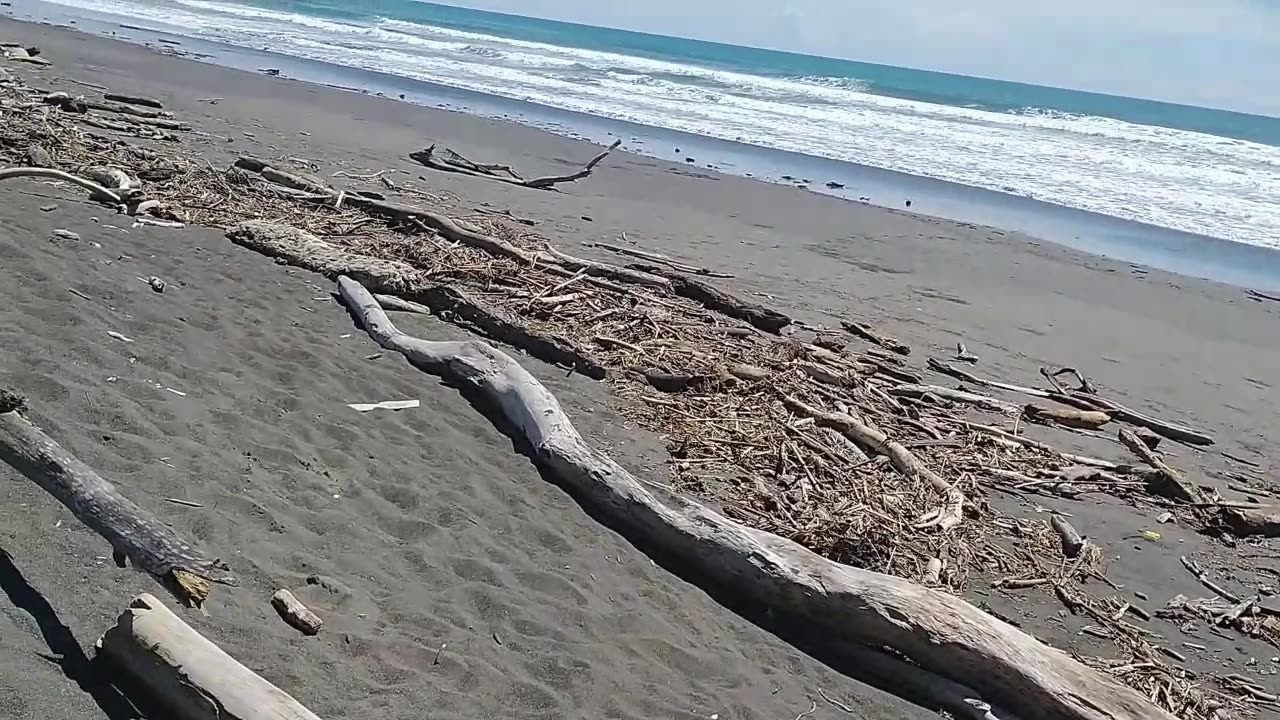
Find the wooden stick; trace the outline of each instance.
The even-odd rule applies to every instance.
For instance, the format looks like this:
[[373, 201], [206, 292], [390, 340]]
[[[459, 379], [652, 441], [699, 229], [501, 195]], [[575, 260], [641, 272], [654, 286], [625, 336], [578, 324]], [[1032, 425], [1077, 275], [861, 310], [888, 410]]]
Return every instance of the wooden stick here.
[[669, 292], [673, 288], [670, 280], [661, 276], [635, 269], [619, 267], [611, 264], [576, 257], [565, 254], [548, 245], [545, 249], [548, 254], [561, 265], [572, 271], [582, 271], [587, 274], [607, 277], [619, 281], [655, 287]]
[[900, 355], [910, 355], [910, 347], [896, 339], [884, 334], [867, 324], [853, 321], [842, 321], [841, 325], [845, 330], [854, 335]]
[[104, 93], [104, 99], [108, 101], [142, 106], [157, 109], [162, 109], [164, 105], [159, 101], [151, 98], [111, 93]]
[[958, 526], [963, 520], [964, 495], [952, 484], [943, 479], [918, 460], [911, 452], [879, 430], [863, 423], [848, 414], [827, 412], [808, 405], [794, 397], [784, 396], [784, 405], [797, 414], [815, 418], [820, 426], [832, 428], [841, 432], [867, 451], [888, 457], [893, 467], [904, 476], [925, 481], [945, 498], [945, 504], [919, 521], [916, 527], [923, 528], [936, 525], [945, 531]]
[[1098, 396], [1081, 393], [1073, 393], [1072, 397], [1086, 401], [1093, 405], [1095, 409], [1109, 413], [1115, 420], [1146, 428], [1166, 438], [1194, 446], [1206, 446], [1214, 444], [1214, 439], [1203, 432], [1141, 414], [1115, 402]]
[[582, 439], [552, 394], [509, 356], [480, 342], [429, 342], [400, 333], [365, 289], [349, 278], [339, 278], [339, 295], [379, 346], [404, 354], [416, 367], [475, 389], [527, 445], [528, 451], [547, 474], [601, 516], [656, 552], [677, 559], [700, 580], [803, 622], [814, 635], [843, 643], [887, 648], [920, 667], [976, 690], [984, 699], [1018, 713], [1047, 720], [1173, 720], [1170, 716], [1130, 689], [957, 598], [901, 579], [834, 563], [776, 535], [743, 526], [695, 502], [673, 497], [669, 506], [650, 493], [640, 481]]
[[778, 335], [782, 329], [791, 324], [792, 320], [786, 315], [756, 303], [737, 297], [714, 286], [656, 266], [640, 264], [629, 264], [627, 268], [665, 277], [671, 282], [671, 290], [675, 295], [693, 300], [709, 309], [746, 322], [759, 329]]
[[332, 277], [347, 274], [359, 277], [382, 294], [407, 296], [453, 322], [472, 327], [494, 339], [524, 350], [545, 361], [570, 367], [593, 379], [604, 379], [606, 368], [593, 358], [592, 353], [571, 339], [548, 333], [536, 332], [515, 318], [486, 307], [455, 288], [431, 283], [416, 269], [404, 263], [353, 253], [292, 227], [260, 221], [249, 221], [229, 229], [226, 236], [233, 242], [271, 257], [282, 258], [291, 264]]
[[151, 575], [185, 604], [198, 607], [208, 598], [211, 581], [233, 586], [236, 582], [223, 561], [206, 557], [194, 551], [191, 544], [180, 537], [154, 516], [119, 493], [115, 487], [69, 453], [22, 415], [24, 400], [15, 393], [0, 389], [0, 459], [46, 491], [71, 511], [76, 518], [110, 543], [116, 564], [124, 568], [126, 557], [137, 568]]
[[947, 363], [944, 363], [933, 358], [929, 358], [927, 362], [929, 368], [935, 371], [975, 385], [1025, 394], [1034, 397], [1045, 399], [1050, 399], [1054, 393], [1034, 388], [1005, 383], [980, 377], [967, 371]]
[[602, 242], [590, 242], [585, 244], [590, 247], [598, 247], [612, 252], [666, 265], [674, 271], [709, 277], [726, 279], [736, 277], [732, 274], [714, 271], [707, 268], [689, 265], [662, 254], [649, 252]]
[[1134, 433], [1126, 428], [1120, 428], [1118, 436], [1121, 443], [1156, 471], [1150, 476], [1149, 489], [1153, 492], [1162, 496], [1188, 503], [1204, 503], [1201, 492], [1179, 472], [1167, 464]]
[[307, 636], [317, 635], [324, 623], [319, 617], [304, 605], [287, 589], [280, 589], [272, 597], [272, 605], [287, 623]]
[[1018, 407], [1010, 403], [989, 396], [933, 385], [925, 385], [910, 384], [896, 386], [888, 390], [889, 395], [921, 398], [927, 395], [931, 395], [962, 404], [974, 406], [982, 409], [1009, 415], [1017, 415], [1021, 411]]
[[1036, 449], [1078, 464], [1085, 465], [1112, 471], [1120, 471], [1126, 467], [1111, 461], [1067, 453], [1056, 448], [1046, 443], [1009, 432], [995, 427], [982, 425], [965, 421], [959, 421], [966, 429], [992, 436], [1000, 440]]
[[142, 594], [134, 599], [118, 620], [97, 642], [97, 654], [109, 661], [113, 670], [120, 672], [145, 689], [167, 712], [166, 717], [182, 720], [320, 720], [317, 716], [288, 694], [248, 669], [188, 625], [152, 595]]
[[503, 182], [513, 185], [537, 189], [554, 189], [554, 185], [581, 180], [591, 175], [597, 165], [623, 143], [619, 139], [593, 158], [579, 170], [571, 174], [539, 177], [525, 180], [512, 172], [512, 177], [507, 177], [488, 172], [488, 166], [481, 168], [468, 161], [472, 168], [463, 163], [442, 160], [435, 156], [436, 147], [434, 144], [423, 150], [410, 153], [409, 157], [419, 163], [436, 170], [473, 176]]

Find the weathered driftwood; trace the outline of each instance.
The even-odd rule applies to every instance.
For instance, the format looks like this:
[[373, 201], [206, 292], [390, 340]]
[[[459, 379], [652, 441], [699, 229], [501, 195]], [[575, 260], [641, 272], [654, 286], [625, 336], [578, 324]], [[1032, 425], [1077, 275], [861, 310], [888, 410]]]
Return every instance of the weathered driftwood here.
[[592, 358], [591, 353], [570, 339], [553, 334], [536, 332], [518, 320], [496, 310], [485, 307], [456, 288], [432, 283], [413, 267], [403, 263], [352, 253], [293, 227], [260, 221], [250, 221], [229, 229], [227, 236], [233, 242], [271, 257], [281, 258], [289, 263], [333, 278], [343, 274], [357, 277], [376, 291], [410, 298], [451, 321], [469, 326], [494, 339], [511, 345], [547, 362], [570, 367], [593, 379], [604, 379], [606, 372], [604, 366]]
[[163, 106], [161, 102], [152, 98], [112, 93], [104, 93], [104, 100], [120, 103], [142, 106], [162, 110]]
[[961, 425], [969, 430], [991, 436], [999, 441], [1033, 448], [1078, 464], [1113, 471], [1123, 470], [1125, 466], [1106, 460], [1068, 453], [1056, 448], [1049, 444], [995, 427], [962, 421]]
[[989, 396], [933, 385], [906, 384], [889, 389], [888, 394], [901, 397], [922, 398], [930, 395], [938, 398], [995, 412], [1011, 415], [1017, 415], [1021, 410], [1015, 405]]
[[[475, 163], [452, 151], [446, 151], [450, 154], [445, 158], [437, 157], [435, 144], [422, 150], [410, 153], [409, 157], [420, 164], [439, 171], [461, 174], [493, 180], [518, 186], [539, 189], [554, 189], [555, 185], [572, 182], [585, 178], [592, 174], [596, 166], [621, 144], [622, 140], [616, 140], [613, 144], [587, 162], [582, 168], [572, 173], [524, 179], [505, 166], [485, 165]], [[509, 175], [500, 175], [488, 170], [495, 167], [502, 167], [508, 171]]]
[[1214, 439], [1204, 432], [1148, 416], [1130, 409], [1113, 401], [1098, 396], [1074, 392], [1073, 397], [1084, 400], [1093, 405], [1094, 409], [1109, 413], [1114, 420], [1146, 428], [1166, 438], [1189, 445], [1206, 446], [1214, 444]]
[[1057, 374], [1074, 373], [1083, 385], [1088, 383], [1074, 368], [1066, 368], [1056, 372], [1042, 368], [1042, 374], [1055, 386], [1055, 392], [1010, 384], [983, 378], [948, 364], [931, 359], [927, 362], [932, 370], [978, 385], [1015, 392], [1064, 404], [1079, 410], [1105, 412], [1115, 421], [1123, 422], [1150, 430], [1164, 437], [1191, 445], [1212, 445], [1214, 441], [1212, 437], [1200, 431], [1141, 414], [1115, 402], [1088, 392], [1066, 390], [1057, 379]]
[[38, 177], [56, 179], [72, 183], [86, 189], [90, 190], [92, 200], [99, 202], [106, 202], [117, 205], [122, 203], [121, 198], [114, 192], [96, 183], [72, 174], [55, 169], [42, 167], [16, 167], [0, 169], [0, 180], [25, 177]]
[[910, 347], [898, 340], [882, 333], [870, 325], [854, 321], [842, 321], [841, 324], [847, 332], [890, 351], [903, 355], [910, 355]]
[[1097, 430], [1111, 421], [1111, 416], [1106, 412], [1081, 410], [1070, 408], [1048, 408], [1029, 403], [1022, 410], [1024, 416], [1030, 421], [1084, 430]]
[[339, 294], [379, 346], [405, 355], [418, 368], [469, 386], [486, 400], [521, 439], [547, 474], [613, 524], [641, 539], [655, 552], [680, 559], [681, 565], [710, 585], [804, 622], [813, 632], [837, 642], [888, 649], [922, 668], [981, 693], [986, 701], [1044, 720], [1173, 720], [1171, 716], [1126, 687], [956, 597], [901, 579], [831, 562], [786, 539], [743, 526], [699, 504], [674, 498], [668, 506], [647, 491], [642, 483], [606, 456], [586, 445], [551, 393], [510, 357], [480, 342], [430, 342], [407, 336], [396, 329], [369, 293], [354, 280], [339, 278]]
[[1060, 539], [1064, 556], [1071, 560], [1077, 558], [1085, 547], [1086, 541], [1064, 517], [1054, 514], [1051, 518], [1051, 527], [1058, 535]]
[[1054, 394], [1048, 391], [996, 381], [980, 377], [965, 370], [932, 358], [927, 360], [928, 367], [932, 370], [972, 384], [993, 389], [997, 389], [1024, 394], [1034, 397], [1046, 399], [1051, 399]]
[[732, 274], [714, 271], [707, 268], [690, 265], [661, 254], [602, 242], [591, 242], [585, 244], [590, 247], [596, 247], [620, 254], [665, 265], [675, 271], [685, 273], [709, 277], [726, 279], [736, 277]]
[[1223, 507], [1218, 510], [1218, 519], [1231, 533], [1239, 537], [1260, 536], [1270, 538], [1280, 537], [1280, 512], [1234, 507]]
[[737, 297], [713, 286], [657, 266], [641, 264], [629, 264], [627, 268], [665, 277], [670, 280], [672, 293], [690, 299], [701, 304], [706, 308], [746, 322], [764, 331], [777, 334], [785, 327], [791, 324], [791, 318], [781, 313], [758, 304]]
[[236, 584], [222, 560], [206, 558], [153, 515], [119, 493], [115, 487], [69, 453], [22, 415], [24, 400], [15, 393], [0, 389], [0, 461], [5, 462], [58, 500], [80, 521], [110, 543], [116, 564], [123, 568], [127, 558], [136, 568], [150, 574], [184, 603], [198, 607], [208, 598], [211, 583]]
[[1152, 467], [1155, 472], [1148, 474], [1148, 490], [1161, 496], [1187, 503], [1203, 503], [1204, 499], [1198, 488], [1184, 477], [1182, 473], [1168, 465], [1156, 452], [1152, 450], [1134, 433], [1126, 428], [1120, 428], [1118, 435], [1120, 442], [1144, 462]]
[[133, 684], [145, 689], [153, 700], [166, 711], [165, 717], [177, 720], [320, 720], [317, 716], [288, 694], [248, 669], [188, 625], [153, 596], [143, 593], [134, 599], [118, 620], [97, 642], [97, 654], [108, 662], [112, 670], [126, 676]]
[[672, 291], [672, 282], [667, 278], [651, 273], [592, 260], [579, 258], [565, 254], [547, 245], [546, 252], [562, 266], [572, 271], [580, 271], [586, 274], [608, 277], [618, 281], [655, 287], [667, 291]]
[[926, 466], [907, 449], [878, 429], [865, 424], [849, 414], [828, 412], [808, 405], [795, 397], [784, 397], [784, 403], [792, 412], [815, 419], [819, 425], [840, 431], [867, 452], [887, 456], [892, 466], [904, 476], [925, 481], [944, 497], [944, 505], [920, 519], [918, 524], [920, 528], [936, 526], [945, 531], [960, 525], [963, 520], [964, 495], [953, 484], [946, 481]]
[[309, 636], [318, 634], [324, 622], [313, 612], [304, 605], [288, 589], [280, 589], [272, 597], [272, 605], [284, 620], [290, 625], [304, 634]]

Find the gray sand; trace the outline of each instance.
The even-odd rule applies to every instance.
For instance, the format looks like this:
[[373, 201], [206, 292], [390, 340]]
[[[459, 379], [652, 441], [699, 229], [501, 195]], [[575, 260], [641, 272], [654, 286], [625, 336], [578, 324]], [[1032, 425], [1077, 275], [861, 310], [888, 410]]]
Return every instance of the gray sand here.
[[[29, 393], [35, 417], [54, 437], [183, 532], [228, 553], [245, 586], [216, 592], [209, 619], [188, 616], [201, 631], [327, 718], [489, 717], [793, 718], [818, 700], [817, 718], [846, 716], [816, 695], [819, 688], [853, 706], [861, 718], [925, 716], [918, 709], [850, 680], [727, 610], [590, 518], [454, 392], [393, 357], [365, 360], [374, 350], [331, 299], [327, 282], [231, 246], [214, 230], [135, 229], [66, 191], [35, 183], [10, 182], [0, 206], [0, 383]], [[913, 345], [918, 355], [949, 356], [958, 340], [982, 358], [981, 374], [1033, 385], [1040, 365], [1080, 366], [1114, 398], [1160, 416], [1205, 427], [1231, 452], [1267, 465], [1280, 427], [1273, 404], [1280, 304], [1251, 302], [1236, 288], [1131, 267], [1004, 232], [870, 207], [724, 175], [691, 176], [679, 166], [625, 154], [612, 156], [597, 176], [562, 193], [524, 191], [477, 179], [428, 173], [404, 156], [436, 140], [473, 156], [554, 173], [595, 153], [591, 146], [522, 127], [159, 56], [145, 49], [60, 30], [0, 20], [0, 36], [38, 43], [57, 65], [39, 74], [104, 84], [116, 91], [155, 96], [201, 130], [233, 138], [205, 149], [216, 165], [240, 152], [314, 159], [328, 173], [399, 169], [459, 198], [454, 208], [489, 206], [544, 220], [538, 229], [569, 251], [624, 233], [642, 246], [739, 274], [733, 285], [814, 324], [854, 317], [874, 320]], [[86, 650], [135, 592], [156, 590], [143, 575], [114, 568], [104, 543], [6, 468], [0, 545], [13, 559], [0, 567], [0, 714], [54, 719], [96, 717], [92, 695], [76, 685], [76, 662], [43, 659], [52, 653], [73, 659], [55, 625], [62, 622]], [[1112, 502], [1041, 503], [1074, 514], [1076, 525], [1108, 549], [1112, 579], [1151, 596], [1151, 610], [1176, 593], [1206, 594], [1178, 565], [1179, 554], [1198, 553], [1214, 568], [1234, 557], [1206, 539], [1166, 525], [1157, 544], [1133, 539], [1155, 519]], [[636, 431], [611, 412], [605, 387], [530, 362], [585, 433], [634, 470], [660, 474], [665, 454], [658, 439]], [[1075, 635], [1081, 623], [1042, 598], [993, 595], [983, 600], [1051, 643], [1088, 652], [1107, 652]], [[1266, 674], [1274, 647], [1200, 632], [1193, 639], [1218, 653], [1190, 657], [1192, 667]], [[280, 622], [264, 600], [284, 585], [327, 618], [323, 635], [305, 640]], [[418, 410], [359, 415], [345, 403], [420, 398]], [[1216, 472], [1228, 465], [1219, 455], [1179, 449], [1177, 463]], [[422, 319], [404, 324], [426, 338], [457, 336], [450, 327]], [[1121, 458], [1121, 451], [1061, 433], [1052, 441]], [[334, 594], [304, 583], [313, 572], [335, 578], [346, 590]], [[135, 278], [152, 274], [171, 284], [160, 296]], [[1036, 508], [993, 496], [1005, 511], [1033, 514]], [[1154, 623], [1174, 647], [1184, 639], [1171, 624]], [[1227, 583], [1242, 592], [1258, 579], [1242, 572]], [[77, 231], [82, 241], [50, 240], [54, 228]], [[168, 496], [199, 502], [201, 509], [166, 503]], [[137, 340], [127, 345], [106, 337], [110, 329]]]

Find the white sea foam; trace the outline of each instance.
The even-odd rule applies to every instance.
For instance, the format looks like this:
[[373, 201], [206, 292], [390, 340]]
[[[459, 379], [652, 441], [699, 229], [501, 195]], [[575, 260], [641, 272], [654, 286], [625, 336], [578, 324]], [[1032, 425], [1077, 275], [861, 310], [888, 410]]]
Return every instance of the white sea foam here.
[[1062, 205], [1255, 244], [1280, 247], [1280, 148], [1211, 135], [1039, 109], [1002, 113], [873, 95], [862, 82], [841, 78], [759, 76], [598, 51], [561, 47], [386, 19], [367, 23], [347, 23], [209, 0], [51, 0], [56, 3], [159, 25], [168, 31], [246, 47], [271, 46], [275, 51], [621, 120], [826, 157], [1029, 196]]

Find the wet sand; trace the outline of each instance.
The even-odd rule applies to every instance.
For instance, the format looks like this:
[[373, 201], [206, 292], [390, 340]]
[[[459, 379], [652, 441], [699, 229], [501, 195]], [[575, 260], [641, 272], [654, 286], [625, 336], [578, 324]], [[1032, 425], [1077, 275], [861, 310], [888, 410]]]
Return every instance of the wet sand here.
[[[244, 587], [217, 591], [208, 617], [190, 620], [224, 648], [328, 718], [422, 716], [792, 718], [819, 702], [816, 718], [846, 715], [817, 695], [820, 687], [867, 718], [927, 716], [925, 712], [847, 678], [735, 614], [633, 548], [551, 485], [457, 394], [392, 356], [368, 360], [374, 349], [329, 296], [329, 283], [232, 246], [215, 230], [134, 228], [65, 190], [11, 180], [0, 207], [0, 384], [29, 394], [35, 419], [57, 439], [185, 534], [230, 553]], [[561, 193], [526, 192], [482, 180], [426, 172], [404, 156], [435, 141], [479, 157], [552, 172], [578, 164], [596, 149], [532, 129], [157, 55], [149, 50], [62, 30], [0, 20], [0, 37], [39, 44], [55, 65], [42, 71], [4, 67], [25, 77], [69, 78], [159, 99], [199, 130], [227, 138], [191, 145], [219, 166], [240, 153], [307, 158], [329, 173], [400, 170], [453, 197], [454, 208], [491, 207], [542, 220], [538, 229], [566, 249], [592, 255], [581, 243], [626, 235], [644, 247], [738, 274], [732, 285], [813, 324], [853, 317], [873, 319], [926, 355], [949, 356], [958, 340], [981, 357], [981, 374], [1033, 385], [1040, 365], [1080, 366], [1113, 398], [1154, 414], [1207, 428], [1226, 450], [1268, 467], [1280, 426], [1273, 404], [1280, 303], [1258, 303], [1235, 288], [1104, 260], [1005, 232], [892, 211], [624, 154], [612, 156], [596, 176]], [[106, 544], [6, 468], [0, 545], [11, 558], [0, 567], [0, 711], [48, 718], [125, 717], [75, 660], [73, 641], [86, 650], [148, 578], [112, 566]], [[1233, 557], [1211, 541], [1169, 525], [1155, 544], [1134, 539], [1155, 520], [1112, 502], [1039, 502], [1065, 512], [1108, 552], [1113, 580], [1150, 597], [1153, 610], [1174, 594], [1205, 595], [1177, 556], [1200, 553], [1215, 568]], [[606, 387], [529, 361], [586, 434], [633, 470], [662, 473], [662, 440], [631, 428], [612, 411]], [[1101, 653], [1053, 603], [974, 591], [974, 596], [1053, 644]], [[1190, 666], [1266, 673], [1274, 647], [1201, 633], [1193, 639], [1211, 651], [1190, 654]], [[278, 620], [264, 601], [276, 587], [291, 587], [327, 620], [320, 638], [303, 639]], [[1174, 458], [1212, 485], [1229, 460], [1180, 448]], [[358, 414], [345, 403], [421, 399], [417, 410]], [[405, 329], [428, 338], [457, 337], [458, 330], [419, 319]], [[1061, 446], [1097, 451], [1096, 443], [1066, 433], [1050, 437]], [[1225, 576], [1242, 593], [1266, 579], [1244, 572]], [[312, 573], [336, 578], [340, 593], [305, 584]], [[161, 295], [136, 278], [153, 274], [170, 283]], [[1035, 513], [1036, 507], [993, 497], [1008, 512]], [[1175, 646], [1183, 640], [1171, 624], [1155, 623]], [[79, 233], [79, 242], [51, 236], [58, 227]]]

